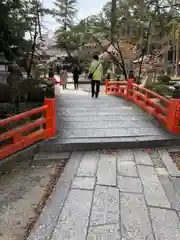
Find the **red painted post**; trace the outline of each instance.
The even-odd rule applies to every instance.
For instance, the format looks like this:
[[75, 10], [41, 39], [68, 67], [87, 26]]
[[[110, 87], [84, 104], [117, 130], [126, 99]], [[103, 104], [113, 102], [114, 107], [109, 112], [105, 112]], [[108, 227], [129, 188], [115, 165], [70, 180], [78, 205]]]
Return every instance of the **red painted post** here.
[[180, 120], [180, 100], [178, 99], [170, 99], [167, 113], [166, 118], [166, 122], [168, 130], [173, 133], [178, 133], [176, 134], [180, 133], [180, 128], [179, 124]]
[[128, 100], [131, 100], [131, 97], [133, 89], [133, 84], [132, 79], [128, 79], [127, 82], [127, 87], [126, 94], [125, 98]]
[[107, 89], [109, 85], [110, 81], [111, 80], [105, 80], [105, 92], [107, 95]]
[[47, 134], [47, 138], [50, 138], [55, 136], [56, 134], [56, 99], [54, 98], [45, 98], [44, 103], [44, 105], [47, 105], [48, 107], [46, 111], [46, 124]]

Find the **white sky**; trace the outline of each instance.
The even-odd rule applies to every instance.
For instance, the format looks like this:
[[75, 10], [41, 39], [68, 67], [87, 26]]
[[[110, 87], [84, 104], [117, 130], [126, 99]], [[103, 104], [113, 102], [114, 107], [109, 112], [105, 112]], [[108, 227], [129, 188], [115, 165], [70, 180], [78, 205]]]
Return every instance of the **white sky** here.
[[[81, 19], [82, 19], [90, 15], [96, 14], [96, 13], [100, 12], [101, 9], [108, 0], [78, 0], [78, 12], [79, 10], [78, 18]], [[45, 18], [44, 16], [44, 25], [50, 30], [54, 31], [58, 26], [58, 25], [55, 20], [51, 17], [50, 16], [46, 16]], [[42, 0], [43, 2], [44, 7], [48, 8], [52, 8], [54, 7], [53, 0]]]

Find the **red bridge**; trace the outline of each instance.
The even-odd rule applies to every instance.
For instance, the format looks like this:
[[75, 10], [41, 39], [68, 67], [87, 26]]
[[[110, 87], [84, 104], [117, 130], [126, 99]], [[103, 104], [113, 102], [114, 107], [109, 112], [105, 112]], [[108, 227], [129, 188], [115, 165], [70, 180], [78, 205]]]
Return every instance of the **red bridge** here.
[[[1, 144], [0, 155], [1, 160], [12, 154], [33, 144], [42, 141], [39, 145], [41, 151], [54, 151], [94, 150], [105, 148], [128, 148], [151, 147], [171, 145], [180, 143], [180, 139], [179, 135], [180, 131], [179, 123], [180, 117], [180, 100], [176, 99], [168, 99], [136, 84], [130, 85], [126, 82], [114, 82], [106, 81], [106, 85], [101, 94], [99, 99], [92, 99], [89, 93], [90, 89], [90, 85], [83, 85], [81, 90], [75, 92], [70, 84], [69, 89], [64, 91], [60, 90], [60, 86], [56, 86], [56, 99], [45, 99], [44, 106], [9, 118], [5, 120], [0, 121], [1, 132], [0, 137]], [[18, 127], [13, 127], [13, 123], [25, 119], [30, 116], [36, 116], [34, 120]], [[6, 131], [6, 127], [11, 126], [10, 130]]]

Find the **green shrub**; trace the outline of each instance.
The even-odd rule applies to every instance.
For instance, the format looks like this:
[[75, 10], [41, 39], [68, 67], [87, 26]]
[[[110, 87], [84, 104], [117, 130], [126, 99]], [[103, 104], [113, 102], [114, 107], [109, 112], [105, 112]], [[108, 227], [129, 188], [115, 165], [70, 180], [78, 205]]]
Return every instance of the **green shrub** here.
[[46, 89], [45, 97], [48, 98], [54, 98], [55, 96], [54, 91], [54, 87], [52, 86], [48, 86]]
[[31, 87], [28, 91], [28, 101], [33, 102], [43, 102], [46, 94], [46, 87], [38, 86], [35, 86]]
[[11, 88], [8, 84], [0, 83], [0, 103], [10, 102], [11, 98]]
[[48, 86], [53, 86], [53, 81], [49, 80], [44, 80], [40, 83], [47, 85]]
[[43, 86], [46, 86], [46, 90], [45, 95], [46, 98], [54, 98], [54, 85], [53, 81], [49, 80], [45, 80], [41, 83], [45, 85]]
[[2, 119], [6, 118], [13, 113], [13, 109], [11, 104], [9, 103], [0, 103], [0, 118]]
[[161, 76], [157, 76], [157, 80], [158, 82], [166, 84], [170, 82], [171, 80], [171, 78], [167, 75], [159, 75]]
[[157, 93], [162, 96], [172, 96], [173, 92], [173, 90], [169, 88], [169, 86], [164, 84], [156, 83], [152, 83], [149, 85], [145, 87], [148, 88], [148, 89]]
[[157, 93], [162, 96], [172, 96], [173, 92], [167, 85], [160, 84], [156, 84], [152, 89], [152, 91], [156, 92]]
[[142, 78], [138, 76], [136, 78], [136, 82], [137, 84], [141, 84], [142, 80]]

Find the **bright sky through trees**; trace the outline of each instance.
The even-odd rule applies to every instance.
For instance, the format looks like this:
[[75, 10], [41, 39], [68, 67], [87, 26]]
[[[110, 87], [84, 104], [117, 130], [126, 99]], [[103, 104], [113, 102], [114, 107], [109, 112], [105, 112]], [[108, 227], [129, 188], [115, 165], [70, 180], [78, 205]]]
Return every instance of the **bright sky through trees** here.
[[[78, 12], [79, 10], [78, 17], [80, 19], [82, 19], [92, 14], [97, 14], [108, 0], [78, 0]], [[53, 18], [49, 16], [46, 16], [44, 19], [44, 25], [50, 30], [54, 31], [57, 26], [58, 26], [55, 19], [51, 19]], [[44, 7], [48, 8], [52, 8], [54, 7], [53, 0], [42, 0], [43, 2]]]

